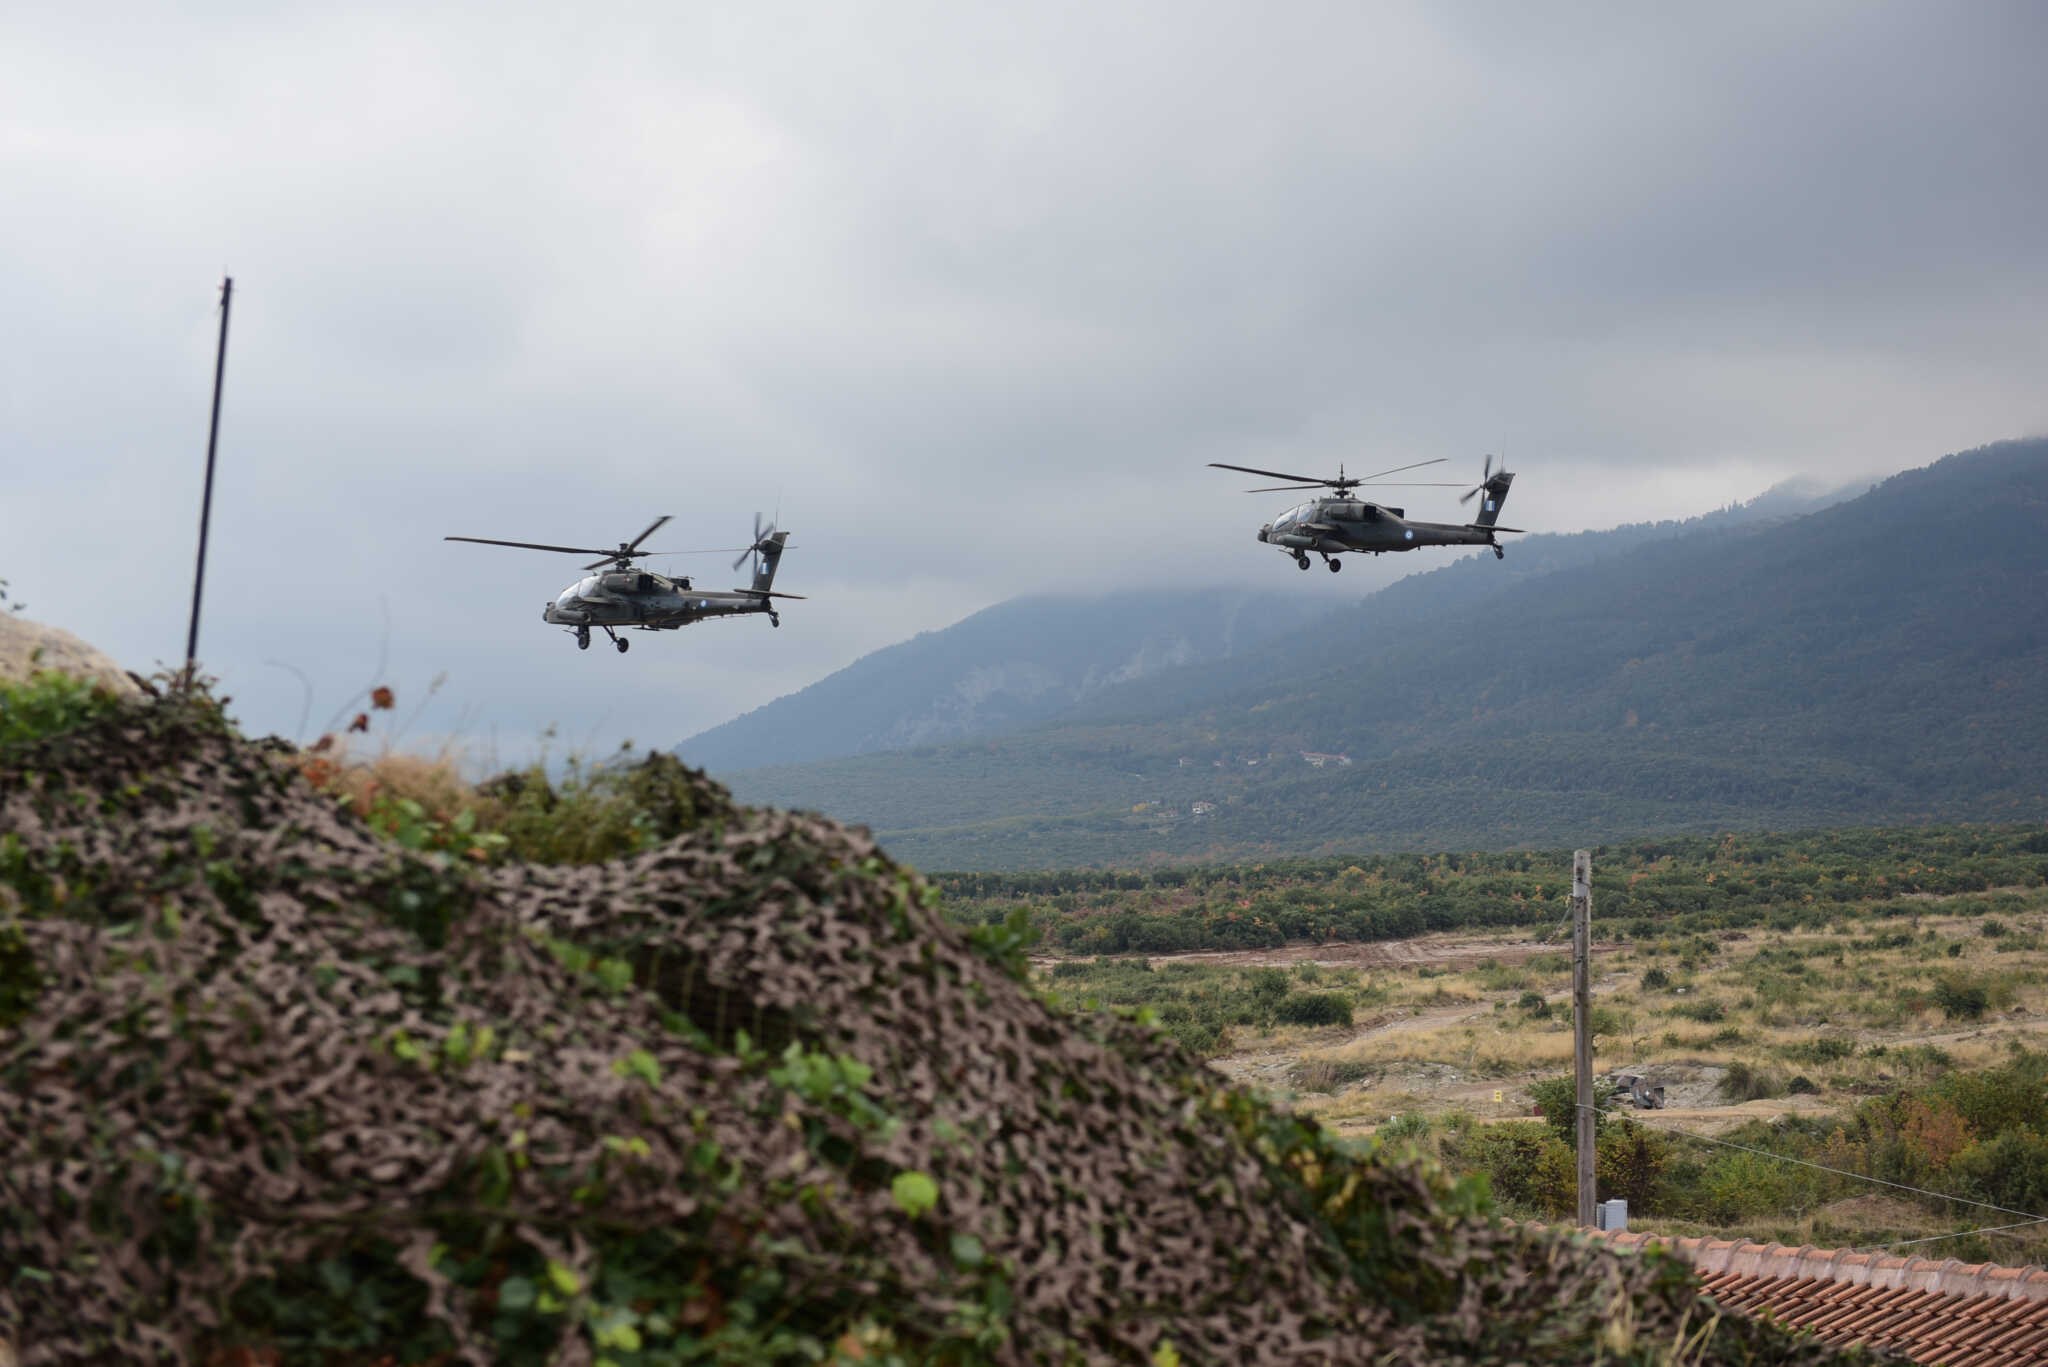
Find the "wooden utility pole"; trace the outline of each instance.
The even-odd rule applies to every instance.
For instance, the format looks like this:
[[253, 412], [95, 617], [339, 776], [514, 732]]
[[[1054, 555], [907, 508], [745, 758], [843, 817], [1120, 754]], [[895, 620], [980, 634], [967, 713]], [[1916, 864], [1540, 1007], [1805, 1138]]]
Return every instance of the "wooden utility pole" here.
[[196, 679], [196, 653], [204, 572], [209, 530], [211, 497], [213, 489], [217, 440], [233, 279], [226, 277], [223, 282], [221, 294], [221, 316], [204, 482], [194, 589], [189, 623], [184, 685], [189, 688]]
[[1576, 1099], [1577, 1175], [1577, 1220], [1583, 1228], [1595, 1224], [1596, 1185], [1595, 1166], [1595, 1125], [1590, 994], [1590, 852], [1582, 849], [1574, 852], [1571, 906], [1573, 921], [1573, 1011]]

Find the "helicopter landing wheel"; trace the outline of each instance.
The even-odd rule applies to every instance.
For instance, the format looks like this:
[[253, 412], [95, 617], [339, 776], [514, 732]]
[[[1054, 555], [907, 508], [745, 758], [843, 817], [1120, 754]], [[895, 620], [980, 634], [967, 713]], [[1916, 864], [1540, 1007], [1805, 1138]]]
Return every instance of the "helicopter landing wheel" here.
[[579, 628], [576, 633], [577, 646], [581, 650], [588, 650], [590, 643], [590, 636], [587, 628]]
[[780, 622], [779, 615], [774, 613], [770, 613], [771, 626], [775, 628], [779, 628]]
[[1310, 562], [1308, 558], [1305, 554], [1298, 554], [1295, 558], [1299, 569], [1305, 571], [1310, 568]]
[[1334, 557], [1327, 558], [1327, 566], [1330, 572], [1335, 573], [1340, 572], [1342, 568], [1342, 564], [1340, 560]]
[[622, 654], [627, 652], [630, 644], [629, 640], [622, 638], [616, 638], [615, 643], [617, 651]]
[[1504, 548], [1496, 544], [1493, 548], [1494, 553], [1497, 559], [1504, 559]]

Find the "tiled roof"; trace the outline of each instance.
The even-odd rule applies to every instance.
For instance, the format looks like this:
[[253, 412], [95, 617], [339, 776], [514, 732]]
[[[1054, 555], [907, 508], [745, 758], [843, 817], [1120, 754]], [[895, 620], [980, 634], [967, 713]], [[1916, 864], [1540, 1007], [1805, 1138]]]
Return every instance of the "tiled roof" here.
[[1847, 1250], [1825, 1250], [1741, 1241], [1664, 1237], [1638, 1231], [1585, 1231], [1620, 1251], [1659, 1246], [1692, 1264], [1703, 1279], [1705, 1292], [1724, 1308], [1810, 1331], [1826, 1343], [1880, 1346], [1943, 1367], [2030, 1367], [2048, 1362], [2048, 1269], [1940, 1261]]

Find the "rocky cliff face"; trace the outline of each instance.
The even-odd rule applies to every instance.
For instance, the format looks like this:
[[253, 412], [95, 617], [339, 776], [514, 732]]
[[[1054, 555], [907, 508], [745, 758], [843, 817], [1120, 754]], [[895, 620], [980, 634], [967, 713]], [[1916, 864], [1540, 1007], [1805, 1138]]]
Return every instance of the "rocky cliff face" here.
[[16, 615], [0, 613], [0, 680], [21, 680], [40, 670], [52, 670], [102, 682], [119, 692], [134, 695], [141, 692], [125, 670], [108, 656], [65, 630], [27, 620]]

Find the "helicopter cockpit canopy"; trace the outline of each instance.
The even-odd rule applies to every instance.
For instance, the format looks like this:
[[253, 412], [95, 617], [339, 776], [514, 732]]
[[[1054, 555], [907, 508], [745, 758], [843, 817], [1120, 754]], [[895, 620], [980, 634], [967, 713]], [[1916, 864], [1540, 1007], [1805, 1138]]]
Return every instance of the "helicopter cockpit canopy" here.
[[1314, 512], [1314, 505], [1305, 503], [1289, 509], [1278, 518], [1273, 525], [1276, 531], [1282, 531], [1292, 528], [1295, 524], [1313, 520]]

